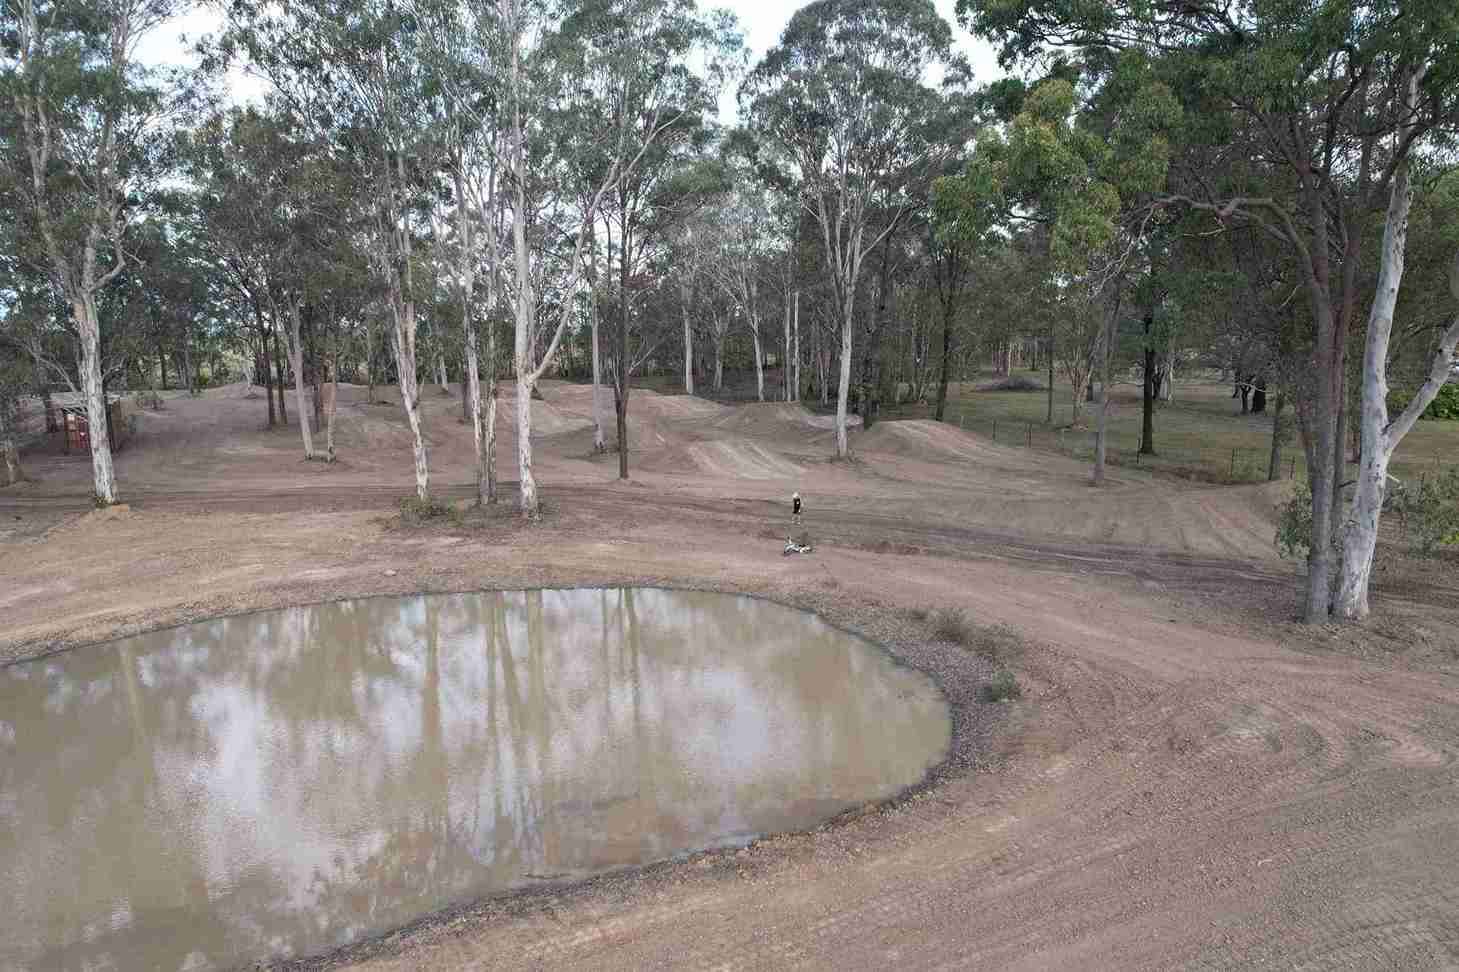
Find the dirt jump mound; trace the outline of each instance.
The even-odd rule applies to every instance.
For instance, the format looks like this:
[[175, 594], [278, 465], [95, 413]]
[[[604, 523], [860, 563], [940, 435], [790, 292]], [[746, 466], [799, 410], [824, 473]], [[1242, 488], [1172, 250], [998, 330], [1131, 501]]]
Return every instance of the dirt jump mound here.
[[660, 472], [707, 476], [719, 479], [739, 479], [762, 480], [795, 479], [805, 475], [804, 467], [758, 442], [746, 438], [733, 436], [690, 443], [673, 448], [645, 463], [645, 468]]

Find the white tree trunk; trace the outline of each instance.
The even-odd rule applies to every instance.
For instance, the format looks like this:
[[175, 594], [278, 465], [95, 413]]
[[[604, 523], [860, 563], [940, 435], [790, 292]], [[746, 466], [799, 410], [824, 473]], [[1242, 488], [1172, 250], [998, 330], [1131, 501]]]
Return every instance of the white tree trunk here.
[[18, 438], [18, 402], [16, 398], [0, 391], [0, 486], [6, 486], [20, 481], [23, 477], [20, 464]]
[[488, 387], [485, 400], [483, 452], [485, 456], [485, 471], [487, 498], [487, 503], [496, 504], [498, 497], [498, 485], [496, 461], [496, 423], [498, 408], [498, 383], [494, 373], [488, 376]]
[[724, 337], [721, 335], [716, 337], [714, 349], [714, 388], [716, 392], [722, 390], [723, 384], [723, 359]]
[[782, 374], [783, 396], [784, 401], [788, 402], [792, 401], [791, 347], [792, 343], [792, 300], [791, 295], [787, 293], [787, 303], [785, 309], [784, 334], [784, 352], [782, 356]]
[[107, 406], [103, 390], [99, 341], [99, 324], [94, 301], [89, 295], [73, 300], [73, 310], [81, 339], [82, 362], [81, 371], [83, 390], [86, 400], [94, 484], [94, 497], [98, 505], [114, 505], [117, 501], [117, 496], [107, 418]]
[[592, 404], [591, 408], [594, 430], [593, 453], [603, 453], [607, 451], [601, 407], [600, 389], [601, 385], [601, 364], [599, 342], [599, 318], [596, 295], [591, 296], [591, 329], [592, 351]]
[[763, 403], [765, 399], [764, 390], [764, 380], [763, 357], [760, 328], [758, 321], [752, 319], [750, 327], [752, 333], [756, 371], [758, 400]]
[[429, 499], [429, 477], [428, 458], [421, 425], [415, 339], [416, 325], [414, 302], [401, 300], [398, 294], [392, 302], [392, 313], [394, 317], [394, 347], [402, 401], [413, 435], [413, 451], [417, 496], [422, 502]]
[[336, 458], [335, 437], [335, 421], [338, 397], [338, 363], [337, 355], [331, 370], [330, 394], [326, 407], [326, 461], [330, 463], [334, 462]]
[[[532, 471], [531, 426], [531, 399], [532, 383], [526, 369], [519, 364], [517, 370], [516, 384], [517, 404], [518, 460], [521, 498], [520, 503], [523, 512], [534, 519], [539, 513], [539, 503], [535, 481]], [[519, 337], [519, 352], [522, 345]]]
[[482, 399], [479, 372], [479, 357], [477, 351], [477, 332], [470, 311], [470, 294], [462, 293], [462, 307], [467, 390], [470, 414], [472, 418], [476, 465], [477, 504], [486, 505], [495, 499], [489, 494], [486, 472], [486, 431], [483, 420]]
[[436, 358], [437, 382], [443, 394], [450, 394], [448, 376], [444, 354], [443, 352], [438, 352]]
[[799, 328], [799, 302], [800, 294], [798, 290], [794, 293], [793, 318], [793, 349], [791, 359], [791, 365], [793, 374], [792, 383], [791, 401], [799, 402], [801, 391]]
[[[1122, 294], [1117, 291], [1109, 317], [1106, 322], [1100, 344], [1100, 389], [1096, 431], [1095, 457], [1092, 478], [1094, 485], [1103, 485], [1105, 479], [1109, 404], [1111, 347], [1115, 339]], [[1122, 281], [1117, 279], [1115, 285], [1118, 289], [1122, 285]], [[1009, 361], [1011, 367], [1011, 351]]]
[[681, 306], [683, 322], [684, 354], [684, 381], [685, 393], [690, 396], [695, 395], [693, 367], [693, 340], [690, 316], [690, 289], [686, 286], [681, 286]]
[[847, 410], [852, 364], [852, 343], [853, 311], [851, 298], [848, 294], [842, 323], [840, 372], [838, 386], [838, 397], [835, 426], [836, 440], [836, 458], [849, 458], [850, 452], [847, 425]]
[[311, 460], [315, 458], [312, 441], [309, 410], [306, 405], [306, 397], [302, 367], [303, 362], [301, 336], [301, 309], [299, 303], [295, 302], [290, 305], [288, 337], [289, 341], [288, 352], [295, 379], [296, 409], [299, 415], [299, 422], [306, 459]]
[[[1432, 361], [1428, 379], [1398, 418], [1390, 423], [1386, 402], [1388, 391], [1386, 367], [1394, 313], [1404, 268], [1406, 233], [1413, 192], [1405, 164], [1395, 176], [1385, 227], [1377, 288], [1369, 318], [1363, 372], [1363, 398], [1359, 420], [1361, 432], [1361, 461], [1350, 517], [1343, 536], [1343, 553], [1336, 606], [1338, 615], [1349, 620], [1361, 620], [1369, 615], [1369, 588], [1379, 526], [1392, 454], [1448, 379], [1454, 349], [1459, 345], [1459, 314], [1446, 331]], [[1449, 277], [1454, 299], [1459, 302], [1459, 255], [1455, 256]]]

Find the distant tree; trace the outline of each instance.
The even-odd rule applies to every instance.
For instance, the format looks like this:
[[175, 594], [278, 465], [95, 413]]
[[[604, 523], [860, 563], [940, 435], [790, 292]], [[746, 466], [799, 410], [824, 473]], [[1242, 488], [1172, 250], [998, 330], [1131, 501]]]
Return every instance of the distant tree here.
[[819, 229], [839, 327], [841, 364], [836, 419], [836, 456], [849, 456], [847, 419], [857, 295], [866, 258], [895, 230], [917, 201], [901, 191], [909, 175], [925, 178], [944, 149], [928, 126], [938, 116], [939, 102], [922, 80], [933, 66], [946, 64], [951, 58], [951, 31], [928, 0], [816, 0], [795, 12], [776, 47], [767, 53], [742, 86], [740, 96], [755, 138], [768, 144], [793, 169], [791, 180], [801, 205], [812, 215]]

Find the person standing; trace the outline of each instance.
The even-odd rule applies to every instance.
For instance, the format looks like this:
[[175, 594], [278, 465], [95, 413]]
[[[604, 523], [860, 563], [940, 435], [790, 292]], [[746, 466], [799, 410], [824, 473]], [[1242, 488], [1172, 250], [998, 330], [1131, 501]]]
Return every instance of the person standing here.
[[802, 523], [802, 499], [798, 491], [793, 493], [792, 500], [792, 522], [793, 526], [800, 526]]

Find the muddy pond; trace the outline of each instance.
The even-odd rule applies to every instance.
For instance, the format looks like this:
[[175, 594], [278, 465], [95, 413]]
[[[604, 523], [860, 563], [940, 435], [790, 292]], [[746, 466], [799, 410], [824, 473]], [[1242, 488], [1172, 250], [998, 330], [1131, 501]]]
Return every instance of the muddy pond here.
[[647, 589], [585, 589], [361, 599], [215, 620], [0, 668], [0, 969], [211, 969], [317, 953], [382, 932], [453, 904], [809, 827], [850, 806], [896, 794], [944, 757], [950, 734], [947, 706], [928, 678], [893, 663], [883, 651], [806, 613], [754, 598]]

